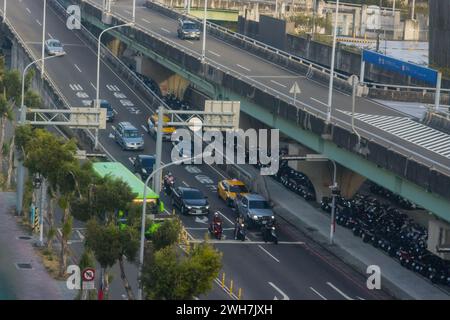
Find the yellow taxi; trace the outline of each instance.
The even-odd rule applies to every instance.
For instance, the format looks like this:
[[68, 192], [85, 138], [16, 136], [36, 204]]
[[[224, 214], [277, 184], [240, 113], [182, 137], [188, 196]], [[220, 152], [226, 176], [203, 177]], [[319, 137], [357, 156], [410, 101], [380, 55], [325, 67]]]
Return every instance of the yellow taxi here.
[[235, 198], [238, 193], [242, 195], [249, 193], [248, 189], [242, 181], [236, 179], [232, 179], [230, 180], [223, 180], [218, 183], [217, 194], [218, 192], [218, 197], [224, 200], [227, 204], [227, 205], [232, 206]]
[[[164, 115], [163, 120], [163, 125], [162, 136], [163, 140], [170, 140], [171, 138], [172, 133], [176, 130], [176, 128], [172, 126], [167, 126], [166, 123], [170, 122], [170, 117], [166, 115]], [[156, 138], [158, 123], [158, 114], [155, 114], [151, 116], [147, 120], [149, 133], [155, 136]]]

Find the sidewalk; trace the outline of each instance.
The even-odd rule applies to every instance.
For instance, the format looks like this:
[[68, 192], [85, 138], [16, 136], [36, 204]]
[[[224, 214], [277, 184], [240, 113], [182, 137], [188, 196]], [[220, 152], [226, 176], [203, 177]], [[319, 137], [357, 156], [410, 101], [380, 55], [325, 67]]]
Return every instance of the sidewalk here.
[[[303, 199], [270, 177], [265, 177], [266, 184], [270, 199], [275, 205], [274, 209], [277, 215], [298, 228], [328, 250], [361, 273], [365, 275], [367, 266], [372, 265], [378, 265], [381, 270], [382, 278], [381, 285], [391, 294], [400, 299], [440, 299], [450, 300], [450, 295], [445, 292], [421, 276], [401, 266], [397, 261], [378, 249], [369, 244], [365, 243], [358, 237], [354, 236], [350, 230], [336, 224], [336, 229], [333, 246], [329, 244], [330, 224], [330, 217], [318, 208], [314, 207]], [[250, 166], [245, 166], [245, 170], [253, 176], [259, 175], [258, 171]]]
[[[70, 300], [74, 299], [76, 292], [68, 290], [64, 281], [58, 281], [50, 277], [45, 268], [42, 264], [39, 256], [34, 252], [33, 245], [38, 238], [21, 229], [17, 221], [19, 219], [13, 214], [15, 203], [15, 193], [9, 192], [0, 192], [0, 244], [1, 248], [0, 253], [0, 299], [41, 300]], [[16, 263], [30, 263], [33, 269], [19, 269]], [[28, 240], [19, 239], [20, 236], [31, 236], [32, 238]]]

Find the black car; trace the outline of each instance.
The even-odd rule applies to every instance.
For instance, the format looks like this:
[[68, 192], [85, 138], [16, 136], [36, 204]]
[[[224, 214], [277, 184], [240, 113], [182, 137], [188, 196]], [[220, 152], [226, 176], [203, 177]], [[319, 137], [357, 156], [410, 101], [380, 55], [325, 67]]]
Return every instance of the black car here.
[[172, 196], [172, 206], [176, 207], [180, 210], [182, 214], [201, 215], [205, 215], [209, 214], [209, 204], [205, 196], [198, 189], [192, 188], [182, 187], [178, 187], [173, 190]]
[[[100, 99], [100, 107], [106, 109], [106, 120], [107, 122], [111, 122], [114, 121], [115, 114], [113, 109], [110, 103], [106, 100], [104, 100]], [[96, 106], [96, 100], [92, 100], [91, 103], [91, 108], [95, 108]]]
[[134, 166], [134, 172], [139, 174], [140, 175], [142, 180], [146, 180], [151, 173], [152, 173], [155, 162], [155, 158], [154, 156], [146, 155], [138, 155], [134, 160], [133, 164]]
[[197, 24], [192, 21], [188, 20], [182, 20], [180, 19], [178, 23], [177, 34], [180, 39], [194, 39], [199, 40], [200, 38], [200, 30]]

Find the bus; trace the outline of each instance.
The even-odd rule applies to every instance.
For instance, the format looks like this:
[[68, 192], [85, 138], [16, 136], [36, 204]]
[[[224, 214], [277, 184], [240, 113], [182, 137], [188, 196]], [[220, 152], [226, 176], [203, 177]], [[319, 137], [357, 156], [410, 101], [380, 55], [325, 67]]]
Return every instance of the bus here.
[[[137, 195], [133, 202], [143, 204], [143, 199], [144, 183], [120, 162], [94, 162], [93, 167], [94, 171], [102, 178], [108, 176], [113, 178], [120, 179], [125, 182], [129, 185], [133, 193], [137, 194]], [[151, 214], [160, 213], [164, 212], [164, 205], [160, 199], [159, 195], [154, 192], [151, 188], [147, 187], [146, 203]]]

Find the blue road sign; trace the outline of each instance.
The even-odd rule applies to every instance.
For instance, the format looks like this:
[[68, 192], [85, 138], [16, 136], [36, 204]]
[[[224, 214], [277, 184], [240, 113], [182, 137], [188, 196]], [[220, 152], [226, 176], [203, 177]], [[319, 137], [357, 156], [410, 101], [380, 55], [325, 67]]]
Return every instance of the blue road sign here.
[[396, 59], [376, 52], [367, 50], [363, 50], [363, 61], [376, 65], [391, 71], [410, 76], [419, 80], [421, 80], [436, 86], [438, 77], [438, 73], [436, 70], [428, 68], [415, 64]]

